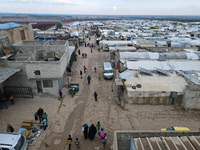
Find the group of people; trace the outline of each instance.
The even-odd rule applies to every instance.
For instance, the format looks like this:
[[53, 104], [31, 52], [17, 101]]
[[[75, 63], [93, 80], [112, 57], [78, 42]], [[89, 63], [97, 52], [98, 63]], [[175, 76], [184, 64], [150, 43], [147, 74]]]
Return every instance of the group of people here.
[[82, 57], [85, 58], [87, 57], [87, 53], [82, 53]]
[[9, 100], [13, 106], [15, 104], [14, 99], [14, 97], [11, 93], [8, 98], [6, 96], [2, 96], [0, 99], [1, 106], [0, 109], [3, 109], [4, 106], [7, 110], [8, 108], [8, 107], [6, 103], [7, 100]]
[[[72, 142], [72, 138], [70, 134], [67, 140], [67, 144], [69, 145], [69, 150], [71, 150], [71, 145], [73, 141]], [[76, 138], [76, 141], [74, 143], [76, 147], [76, 150], [78, 150], [79, 147], [80, 149], [80, 144], [78, 140], [78, 138]]]
[[48, 126], [47, 122], [48, 120], [48, 118], [47, 120], [48, 116], [46, 112], [43, 112], [45, 111], [41, 108], [40, 107], [36, 113], [35, 111], [34, 117], [35, 115], [35, 120], [39, 120], [37, 119], [39, 118], [40, 125], [42, 122], [42, 126], [45, 131]]
[[107, 141], [107, 137], [106, 134], [101, 126], [100, 122], [98, 120], [96, 127], [95, 127], [93, 123], [89, 128], [89, 133], [88, 130], [88, 123], [86, 122], [83, 124], [82, 129], [84, 136], [84, 137], [87, 141], [87, 137], [88, 138], [92, 141], [94, 138], [97, 132], [98, 132], [98, 134], [100, 137], [103, 144], [104, 149]]

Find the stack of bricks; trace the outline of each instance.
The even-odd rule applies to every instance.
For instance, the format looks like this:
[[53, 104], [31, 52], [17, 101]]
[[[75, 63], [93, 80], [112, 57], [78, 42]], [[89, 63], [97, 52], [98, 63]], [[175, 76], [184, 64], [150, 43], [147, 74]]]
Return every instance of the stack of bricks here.
[[22, 128], [30, 129], [32, 126], [33, 121], [31, 120], [24, 120], [22, 124]]

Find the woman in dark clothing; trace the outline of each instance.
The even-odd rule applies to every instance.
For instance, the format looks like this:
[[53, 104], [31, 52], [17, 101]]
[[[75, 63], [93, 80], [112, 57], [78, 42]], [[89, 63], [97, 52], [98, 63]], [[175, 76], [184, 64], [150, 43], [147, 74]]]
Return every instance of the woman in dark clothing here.
[[93, 140], [95, 135], [97, 131], [95, 126], [93, 125], [95, 124], [92, 124], [89, 129], [88, 139], [89, 138], [91, 140]]
[[87, 139], [88, 133], [88, 126], [86, 121], [82, 128], [83, 134], [84, 134], [84, 138]]

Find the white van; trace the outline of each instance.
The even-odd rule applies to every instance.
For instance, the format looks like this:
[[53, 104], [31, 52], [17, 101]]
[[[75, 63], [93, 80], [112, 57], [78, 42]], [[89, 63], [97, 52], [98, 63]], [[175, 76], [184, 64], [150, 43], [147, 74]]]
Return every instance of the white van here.
[[112, 79], [114, 74], [112, 68], [111, 64], [109, 63], [111, 62], [104, 62], [103, 65], [103, 74], [105, 79]]
[[27, 150], [27, 142], [26, 137], [22, 135], [17, 133], [5, 132], [0, 132], [0, 150]]

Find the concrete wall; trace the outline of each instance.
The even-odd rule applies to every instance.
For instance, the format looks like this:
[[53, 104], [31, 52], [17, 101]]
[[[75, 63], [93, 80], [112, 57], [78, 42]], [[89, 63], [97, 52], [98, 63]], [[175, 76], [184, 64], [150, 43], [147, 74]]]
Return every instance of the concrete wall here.
[[194, 135], [199, 136], [200, 133], [198, 132], [194, 132], [188, 131], [190, 132], [184, 131], [185, 132], [180, 131], [180, 132], [175, 131], [169, 132], [171, 131], [165, 132], [161, 131], [155, 132], [157, 131], [116, 131], [114, 132], [113, 145], [113, 150], [130, 150], [131, 142], [131, 138], [134, 137], [140, 137], [151, 136], [149, 137], [156, 136], [179, 136]]
[[169, 97], [142, 97], [140, 98], [128, 98], [128, 103], [133, 104], [144, 104], [159, 105], [167, 105], [169, 100]]
[[[44, 93], [46, 93], [51, 94], [57, 96], [59, 95], [58, 90], [59, 90], [58, 85], [58, 79], [54, 79], [52, 80], [53, 82], [53, 87], [43, 87], [43, 80], [29, 80], [25, 74], [21, 71], [15, 74], [5, 81], [3, 86], [16, 86], [31, 87], [33, 94], [36, 95], [38, 94], [37, 88], [36, 81], [41, 81], [42, 85], [43, 94]], [[47, 80], [49, 80], [48, 78]]]
[[33, 29], [32, 30], [32, 25], [22, 25], [24, 26], [17, 27], [6, 29], [1, 29], [0, 31], [0, 35], [6, 35], [9, 39], [11, 43], [12, 44], [22, 41], [21, 35], [20, 31], [24, 30], [25, 37], [26, 39], [24, 40], [34, 40]]
[[[43, 94], [44, 93], [46, 93], [51, 94], [57, 96], [59, 95], [59, 92], [58, 81], [59, 80], [55, 79], [51, 81], [53, 81], [53, 87], [44, 87], [43, 84], [43, 79], [41, 83], [42, 83]], [[36, 85], [36, 81], [35, 79], [35, 83]], [[37, 94], [37, 91], [36, 92]]]
[[195, 109], [200, 110], [200, 88], [196, 86], [192, 85], [194, 86], [190, 85], [192, 86], [187, 86], [184, 92], [184, 95], [182, 99], [181, 106], [182, 107], [185, 109]]
[[[42, 87], [43, 93], [48, 93], [53, 95], [58, 96], [59, 93], [58, 92], [59, 88], [58, 83], [59, 78], [64, 78], [65, 70], [66, 72], [67, 60], [66, 55], [64, 54], [60, 61], [54, 62], [29, 62], [23, 61], [25, 62], [19, 61], [0, 61], [1, 65], [7, 67], [21, 68], [22, 70], [19, 72], [15, 74], [5, 81], [3, 86], [20, 86], [31, 87], [33, 92], [33, 94], [38, 94], [37, 88], [36, 81], [41, 81], [42, 83]], [[47, 88], [43, 87], [43, 80], [52, 80], [53, 82], [53, 87], [49, 87]], [[41, 71], [41, 75], [39, 76], [35, 75], [34, 72], [35, 70], [39, 70]]]
[[[67, 63], [67, 59], [65, 54], [64, 54], [60, 61], [51, 61], [53, 62], [45, 61], [40, 61], [26, 62], [26, 71], [28, 79], [51, 79], [62, 78], [65, 71], [66, 71]], [[34, 74], [35, 70], [40, 70], [40, 75], [36, 75]]]
[[[128, 95], [126, 99], [128, 103], [133, 104], [143, 104], [160, 105], [167, 105], [172, 103], [169, 100], [171, 92], [167, 92], [163, 93], [162, 91], [158, 92], [146, 91], [135, 91]], [[178, 96], [174, 99], [174, 103], [179, 104], [181, 103], [182, 95], [176, 95]], [[125, 91], [124, 93], [126, 93]]]

